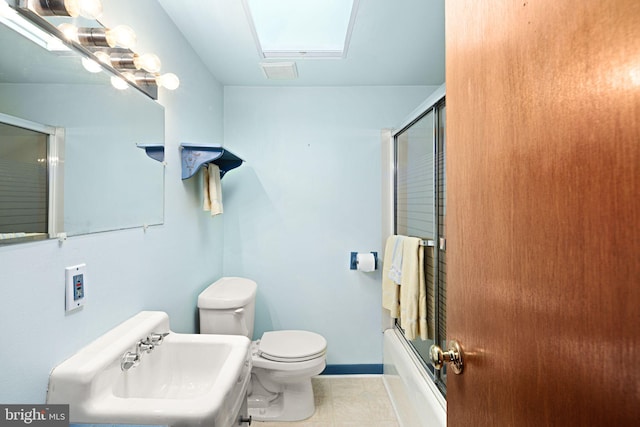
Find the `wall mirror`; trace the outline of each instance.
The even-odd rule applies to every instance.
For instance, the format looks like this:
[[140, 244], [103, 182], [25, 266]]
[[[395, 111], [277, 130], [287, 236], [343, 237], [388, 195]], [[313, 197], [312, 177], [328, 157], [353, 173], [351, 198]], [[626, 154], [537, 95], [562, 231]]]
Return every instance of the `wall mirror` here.
[[[107, 72], [89, 73], [81, 64], [82, 56], [71, 48], [49, 50], [0, 22], [0, 114], [64, 130], [64, 161], [60, 163], [64, 178], [63, 223], [60, 231], [70, 235], [93, 233], [162, 223], [164, 215], [164, 164], [148, 157], [136, 144], [164, 144], [164, 108], [136, 89], [117, 90], [111, 85], [110, 76]], [[6, 201], [0, 199], [0, 209], [9, 206]]]

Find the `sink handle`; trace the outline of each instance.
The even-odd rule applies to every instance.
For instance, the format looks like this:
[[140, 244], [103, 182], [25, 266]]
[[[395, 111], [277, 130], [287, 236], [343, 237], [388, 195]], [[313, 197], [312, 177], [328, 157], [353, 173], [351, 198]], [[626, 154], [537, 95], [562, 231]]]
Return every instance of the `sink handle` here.
[[121, 364], [121, 369], [124, 371], [128, 370], [133, 367], [137, 366], [140, 362], [140, 354], [138, 353], [131, 352], [127, 351], [122, 357]]
[[164, 332], [166, 333], [152, 333], [147, 337], [148, 343], [149, 341], [152, 345], [157, 346], [161, 345], [164, 339], [168, 334], [169, 336], [169, 332]]
[[155, 347], [155, 345], [150, 342], [148, 337], [146, 339], [138, 341], [137, 346], [137, 350], [138, 354], [142, 353], [143, 352], [150, 353]]

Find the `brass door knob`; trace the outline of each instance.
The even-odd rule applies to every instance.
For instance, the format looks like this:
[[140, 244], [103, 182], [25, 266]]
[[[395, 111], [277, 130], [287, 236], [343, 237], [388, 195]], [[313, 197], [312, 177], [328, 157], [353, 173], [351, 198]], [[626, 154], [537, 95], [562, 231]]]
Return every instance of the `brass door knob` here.
[[445, 362], [451, 363], [449, 364], [454, 373], [460, 375], [463, 371], [463, 352], [460, 345], [456, 340], [450, 341], [448, 351], [444, 351], [437, 345], [432, 345], [429, 350], [431, 362], [435, 369], [439, 370], [443, 367]]

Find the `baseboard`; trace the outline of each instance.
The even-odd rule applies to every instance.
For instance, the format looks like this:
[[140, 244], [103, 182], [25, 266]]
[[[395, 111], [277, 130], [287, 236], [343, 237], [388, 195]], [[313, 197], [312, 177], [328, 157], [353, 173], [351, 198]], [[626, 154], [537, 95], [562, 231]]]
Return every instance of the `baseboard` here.
[[335, 365], [327, 365], [325, 369], [320, 375], [345, 375], [368, 374], [383, 374], [383, 364], [337, 364]]

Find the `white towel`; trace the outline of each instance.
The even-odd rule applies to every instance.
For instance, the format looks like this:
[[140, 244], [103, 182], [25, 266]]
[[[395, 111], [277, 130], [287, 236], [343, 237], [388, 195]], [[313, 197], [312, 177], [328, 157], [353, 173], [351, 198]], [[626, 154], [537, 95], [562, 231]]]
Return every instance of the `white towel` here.
[[209, 164], [208, 167], [203, 168], [203, 191], [204, 195], [203, 209], [206, 211], [210, 211], [212, 216], [213, 216], [223, 213], [222, 196], [220, 177], [220, 171], [218, 166], [214, 164]]
[[202, 168], [203, 184], [203, 210], [206, 211], [210, 211], [211, 209], [211, 205], [209, 195], [209, 175], [207, 166], [206, 165]]
[[388, 273], [388, 277], [396, 284], [401, 285], [402, 283], [402, 274], [403, 252], [403, 243], [405, 236], [395, 236], [391, 257], [391, 261]]
[[412, 237], [406, 237], [403, 242], [402, 286], [400, 286], [400, 323], [405, 332], [405, 337], [410, 340], [418, 338], [426, 340], [429, 334], [427, 322], [427, 293], [425, 280], [424, 261], [424, 250], [420, 239]]
[[391, 318], [398, 318], [400, 313], [399, 300], [400, 293], [398, 284], [395, 283], [391, 278], [390, 271], [392, 264], [394, 249], [401, 237], [392, 235], [388, 237], [386, 242], [383, 261], [382, 284], [382, 304], [383, 308], [389, 310]]

